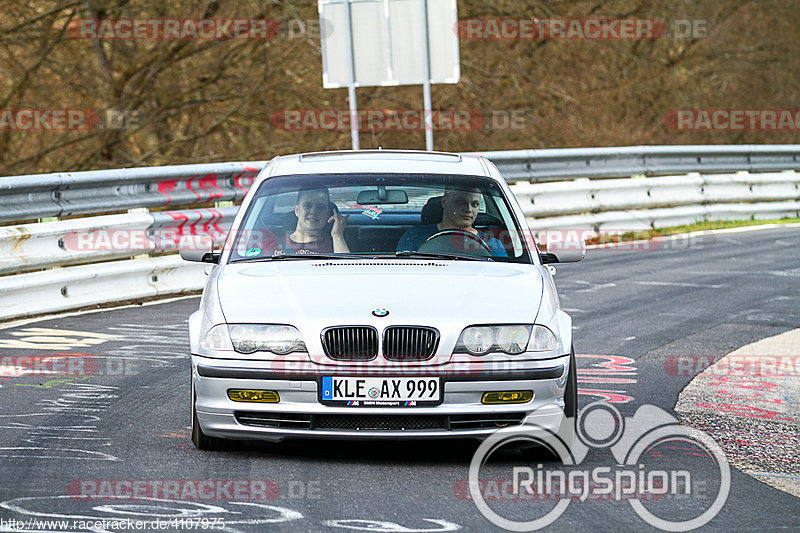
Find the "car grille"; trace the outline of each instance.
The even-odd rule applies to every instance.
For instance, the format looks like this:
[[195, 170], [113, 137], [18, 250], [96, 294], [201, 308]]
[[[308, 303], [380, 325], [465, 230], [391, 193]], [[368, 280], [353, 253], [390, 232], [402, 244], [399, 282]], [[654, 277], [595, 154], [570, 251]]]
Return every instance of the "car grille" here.
[[404, 431], [446, 430], [446, 416], [442, 415], [346, 415], [315, 415], [316, 429], [335, 430], [343, 430]]
[[476, 429], [497, 428], [517, 425], [521, 424], [525, 416], [525, 413], [488, 413], [476, 415], [450, 415], [450, 422], [451, 430], [467, 430]]
[[237, 411], [234, 414], [236, 421], [244, 425], [262, 427], [281, 428], [304, 429], [310, 429], [312, 415], [306, 414], [259, 412], [241, 412]]
[[436, 329], [427, 327], [395, 326], [390, 326], [384, 331], [383, 344], [383, 354], [386, 359], [397, 361], [414, 360], [425, 360], [431, 358], [434, 354], [438, 345], [439, 333]]
[[316, 415], [296, 413], [242, 412], [237, 411], [234, 416], [238, 422], [244, 425], [259, 427], [337, 431], [450, 431], [455, 432], [482, 429], [491, 429], [518, 425], [522, 423], [526, 413], [497, 413], [458, 415], [413, 415], [337, 414], [326, 414]]
[[378, 350], [378, 337], [377, 330], [370, 326], [344, 326], [328, 328], [322, 332], [322, 343], [326, 356], [336, 360], [368, 360], [377, 356]]

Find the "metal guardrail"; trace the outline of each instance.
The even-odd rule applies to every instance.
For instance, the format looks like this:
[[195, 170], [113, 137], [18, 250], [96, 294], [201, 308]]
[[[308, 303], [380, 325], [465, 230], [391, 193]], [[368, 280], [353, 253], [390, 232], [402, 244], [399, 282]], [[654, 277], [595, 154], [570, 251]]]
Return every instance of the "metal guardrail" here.
[[[219, 241], [225, 236], [238, 208], [234, 207], [199, 207], [213, 203], [241, 200], [265, 162], [238, 162], [35, 175], [0, 178], [0, 223], [52, 217], [99, 214], [104, 215], [0, 226], [0, 319], [70, 309], [100, 303], [180, 293], [202, 288], [204, 265], [185, 263], [175, 255], [151, 256], [175, 250], [182, 235], [208, 234]], [[800, 172], [800, 149], [800, 145], [682, 146], [595, 148], [552, 150], [528, 150], [480, 153], [497, 164], [520, 202], [532, 229], [634, 230], [720, 218], [776, 218], [800, 215]], [[574, 179], [664, 174], [684, 174], [664, 177], [609, 179]], [[126, 213], [126, 210], [170, 207], [168, 211]], [[722, 172], [748, 171], [744, 173], [717, 175]], [[119, 234], [125, 242], [113, 242]]]
[[[184, 206], [220, 201], [238, 201], [243, 197], [264, 161], [184, 165], [16, 176], [0, 178], [0, 222], [109, 212], [137, 208]], [[704, 174], [741, 171], [756, 172], [771, 172], [783, 170], [800, 170], [800, 145], [714, 145], [710, 146], [646, 146], [526, 150], [477, 152], [494, 162], [508, 182], [529, 181], [533, 182], [585, 178], [670, 175], [697, 172]]]
[[533, 184], [517, 183], [511, 186], [532, 228], [563, 228], [600, 230], [631, 231], [694, 223], [699, 220], [734, 218], [742, 219], [800, 217], [800, 173], [785, 171], [783, 172], [721, 174], [673, 176], [664, 177], [591, 180], [577, 180]]
[[49, 222], [0, 227], [0, 274], [19, 273], [43, 268], [60, 267], [120, 259], [146, 254], [156, 254], [178, 250], [180, 238], [185, 235], [207, 235], [221, 243], [226, 236], [238, 207], [225, 207], [172, 211], [105, 215]]
[[507, 181], [550, 181], [586, 177], [590, 178], [673, 175], [691, 172], [718, 173], [743, 171], [758, 172], [789, 170], [800, 170], [800, 145], [677, 145], [673, 146], [643, 146], [497, 151], [475, 152], [488, 158], [496, 164]]
[[212, 202], [241, 200], [265, 162], [235, 162], [229, 163], [183, 165], [15, 176], [0, 178], [0, 222], [111, 212], [135, 208], [176, 207]]
[[0, 319], [55, 312], [115, 302], [174, 295], [200, 290], [205, 282], [204, 271], [207, 265], [185, 262], [176, 254], [158, 257], [104, 262], [10, 276], [0, 277]]

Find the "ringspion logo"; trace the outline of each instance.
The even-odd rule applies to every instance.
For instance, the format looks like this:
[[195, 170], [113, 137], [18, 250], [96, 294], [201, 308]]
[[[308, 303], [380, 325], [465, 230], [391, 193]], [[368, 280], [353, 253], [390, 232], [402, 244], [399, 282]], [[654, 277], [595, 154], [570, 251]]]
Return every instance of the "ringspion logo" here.
[[[570, 504], [596, 500], [627, 502], [645, 523], [666, 531], [687, 531], [705, 525], [719, 513], [727, 500], [731, 482], [730, 467], [720, 446], [705, 433], [682, 425], [669, 413], [653, 405], [643, 405], [631, 416], [623, 416], [611, 403], [595, 402], [583, 408], [577, 420], [570, 419], [555, 405], [542, 407], [522, 426], [499, 429], [480, 444], [471, 461], [467, 483], [468, 494], [463, 494], [463, 483], [455, 484], [456, 495], [471, 499], [483, 516], [495, 525], [509, 531], [534, 531], [548, 526], [558, 520]], [[509, 473], [507, 460], [500, 465], [487, 460], [504, 447], [535, 446], [556, 458], [556, 462], [512, 465]], [[583, 463], [590, 450], [605, 449], [610, 453], [611, 458], [597, 466]], [[490, 500], [516, 504], [515, 509], [507, 506], [495, 509], [487, 505]], [[531, 503], [545, 500], [558, 502], [553, 506], [544, 506]], [[675, 455], [685, 451], [690, 460], [676, 461]], [[684, 513], [684, 501], [692, 503]], [[495, 490], [488, 492], [487, 488], [493, 485]]]

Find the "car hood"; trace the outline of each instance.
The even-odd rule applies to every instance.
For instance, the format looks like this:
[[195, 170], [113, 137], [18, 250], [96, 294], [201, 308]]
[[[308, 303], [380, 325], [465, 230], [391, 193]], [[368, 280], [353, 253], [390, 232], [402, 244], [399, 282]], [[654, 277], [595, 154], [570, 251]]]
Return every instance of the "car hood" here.
[[[543, 286], [542, 276], [535, 265], [469, 261], [363, 260], [283, 260], [271, 262], [227, 264], [219, 275], [217, 286], [221, 307], [227, 323], [278, 323], [317, 328], [339, 325], [428, 325], [444, 329], [451, 324], [461, 329], [464, 324], [489, 323], [533, 323], [541, 302]], [[384, 317], [376, 317], [371, 312], [379, 307], [390, 312]]]

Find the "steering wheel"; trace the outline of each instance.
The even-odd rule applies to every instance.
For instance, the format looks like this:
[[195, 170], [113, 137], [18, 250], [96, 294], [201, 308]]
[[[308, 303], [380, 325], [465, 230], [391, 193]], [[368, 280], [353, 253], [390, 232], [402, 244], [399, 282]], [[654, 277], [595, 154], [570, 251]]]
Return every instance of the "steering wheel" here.
[[[475, 251], [482, 252], [475, 255], [486, 256], [491, 256], [492, 254], [491, 250], [485, 241], [484, 241], [477, 235], [465, 230], [457, 229], [446, 229], [437, 232], [426, 239], [419, 248], [418, 251], [425, 251], [426, 246], [433, 241], [452, 236], [460, 236], [475, 242], [480, 246], [480, 249], [468, 249], [465, 245], [463, 250], [455, 250], [458, 251], [474, 252]], [[448, 243], [451, 249], [455, 249], [452, 243]], [[427, 247], [432, 248], [432, 245]]]

